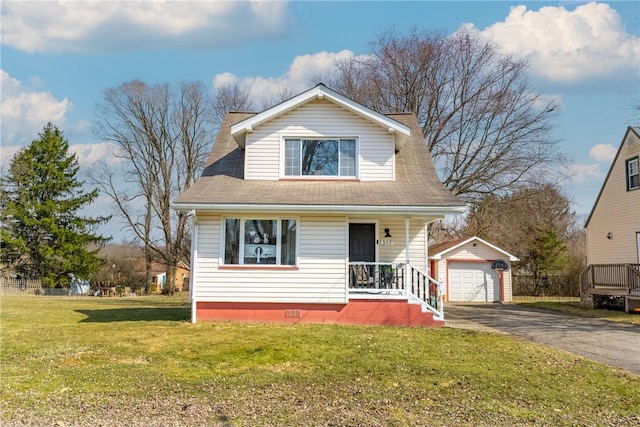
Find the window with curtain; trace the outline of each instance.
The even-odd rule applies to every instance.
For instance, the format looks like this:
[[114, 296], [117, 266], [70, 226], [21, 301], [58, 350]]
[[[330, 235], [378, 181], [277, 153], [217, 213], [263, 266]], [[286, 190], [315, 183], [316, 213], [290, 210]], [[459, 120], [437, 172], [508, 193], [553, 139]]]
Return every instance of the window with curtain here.
[[296, 265], [297, 255], [297, 221], [293, 219], [261, 219], [227, 218], [225, 222], [225, 232], [224, 264], [237, 265]]

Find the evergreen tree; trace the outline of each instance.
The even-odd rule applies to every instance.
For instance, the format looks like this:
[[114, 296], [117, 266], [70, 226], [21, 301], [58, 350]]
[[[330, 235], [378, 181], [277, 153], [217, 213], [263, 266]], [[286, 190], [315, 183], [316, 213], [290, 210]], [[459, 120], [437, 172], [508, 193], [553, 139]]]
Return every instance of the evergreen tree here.
[[18, 152], [12, 159], [6, 176], [2, 177], [2, 188], [0, 192], [0, 217], [2, 222], [0, 230], [2, 264], [11, 268], [22, 277], [42, 280], [43, 286], [54, 287], [64, 287], [69, 285], [72, 275], [79, 278], [87, 278], [99, 268], [101, 262], [97, 255], [99, 248], [110, 239], [94, 234], [98, 224], [108, 221], [109, 217], [85, 217], [78, 215], [80, 210], [94, 201], [98, 195], [98, 189], [83, 193], [83, 182], [78, 179], [79, 166], [75, 154], [68, 152], [69, 145], [58, 128], [49, 123], [32, 143]]
[[538, 295], [540, 287], [544, 285], [545, 277], [559, 273], [568, 261], [568, 253], [566, 245], [562, 239], [557, 235], [555, 230], [548, 226], [541, 225], [535, 229], [530, 229], [530, 234], [528, 250], [524, 256], [520, 258], [519, 265], [526, 268], [532, 275], [534, 286], [534, 294]]

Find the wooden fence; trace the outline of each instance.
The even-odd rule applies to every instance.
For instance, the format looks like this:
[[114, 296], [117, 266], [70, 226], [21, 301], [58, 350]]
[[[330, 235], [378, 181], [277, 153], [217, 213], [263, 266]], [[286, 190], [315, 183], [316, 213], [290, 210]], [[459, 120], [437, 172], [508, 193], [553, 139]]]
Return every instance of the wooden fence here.
[[69, 295], [70, 290], [65, 288], [46, 288], [42, 287], [41, 280], [36, 280], [16, 279], [10, 278], [0, 278], [0, 295], [4, 296], [21, 295], [55, 295], [60, 296]]

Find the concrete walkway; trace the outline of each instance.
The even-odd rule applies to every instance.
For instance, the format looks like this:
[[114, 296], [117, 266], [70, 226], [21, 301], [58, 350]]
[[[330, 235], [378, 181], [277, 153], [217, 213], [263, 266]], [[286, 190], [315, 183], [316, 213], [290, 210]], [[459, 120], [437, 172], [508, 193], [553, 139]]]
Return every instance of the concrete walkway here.
[[446, 303], [445, 308], [446, 326], [498, 333], [505, 333], [569, 352], [603, 364], [624, 369], [640, 376], [640, 326], [617, 323], [525, 307], [513, 304], [460, 304]]

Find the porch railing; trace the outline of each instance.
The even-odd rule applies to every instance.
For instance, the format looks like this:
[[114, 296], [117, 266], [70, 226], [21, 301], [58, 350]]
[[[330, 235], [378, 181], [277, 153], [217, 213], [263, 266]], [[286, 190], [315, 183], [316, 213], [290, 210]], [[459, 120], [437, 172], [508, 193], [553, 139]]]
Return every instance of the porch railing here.
[[349, 264], [349, 271], [350, 289], [363, 290], [372, 290], [376, 289], [383, 290], [404, 290], [404, 277], [405, 271], [404, 264], [400, 263], [385, 263], [363, 262], [354, 262]]
[[438, 314], [442, 313], [443, 303], [441, 292], [440, 283], [428, 275], [412, 265], [408, 264], [409, 276], [408, 284], [410, 293], [436, 310]]
[[364, 292], [369, 291], [378, 293], [383, 292], [390, 294], [402, 295], [421, 304], [428, 310], [432, 312], [439, 318], [443, 318], [443, 302], [440, 290], [440, 283], [411, 264], [398, 263], [352, 262], [349, 266], [349, 291]]

